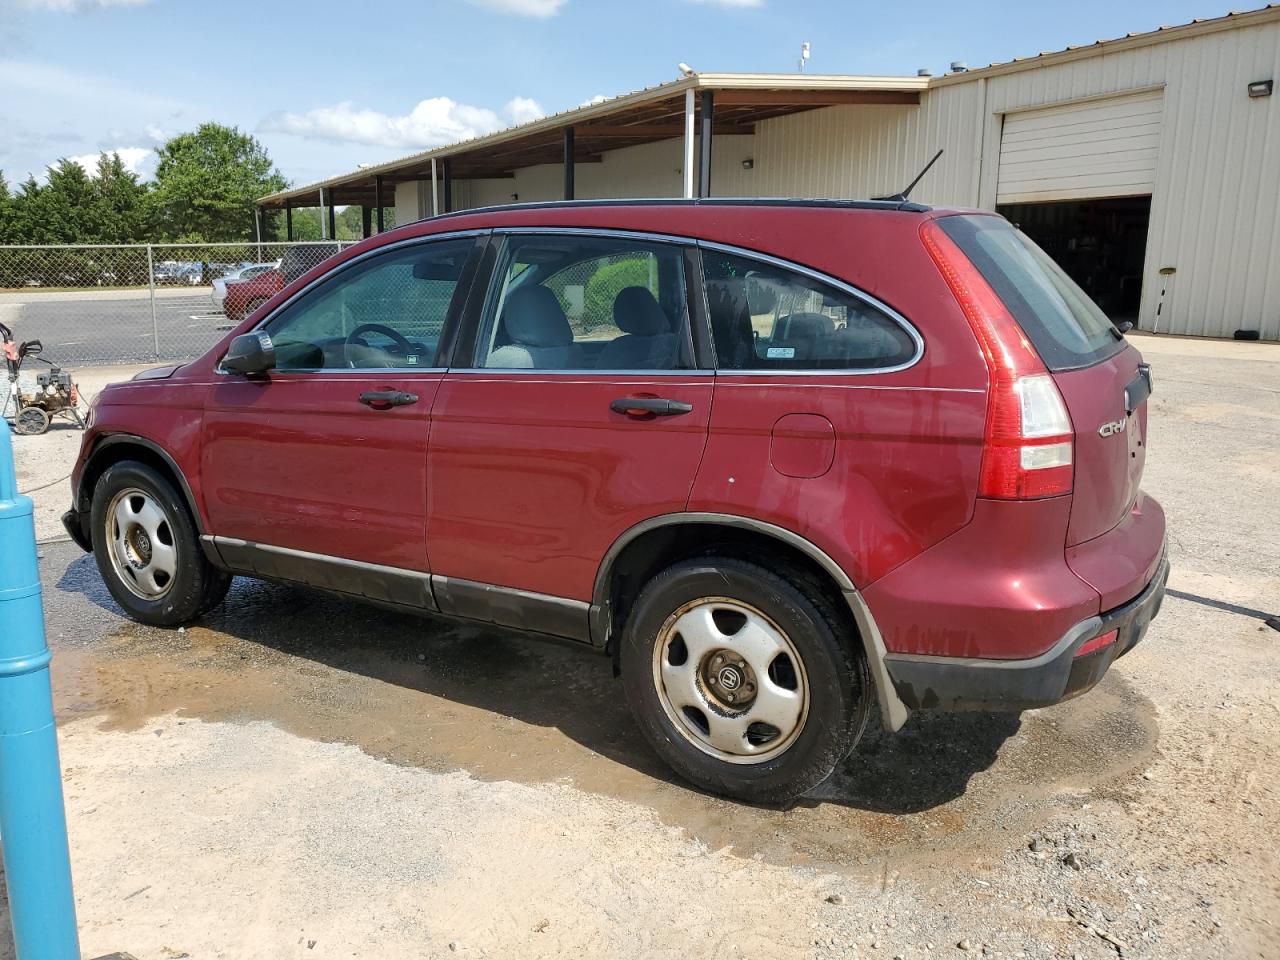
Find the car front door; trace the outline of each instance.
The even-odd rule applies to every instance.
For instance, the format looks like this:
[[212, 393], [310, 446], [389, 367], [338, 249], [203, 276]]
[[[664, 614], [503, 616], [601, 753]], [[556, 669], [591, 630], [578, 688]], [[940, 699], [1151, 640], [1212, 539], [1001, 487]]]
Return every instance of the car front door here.
[[[480, 242], [473, 235], [403, 242], [347, 262], [273, 313], [262, 325], [273, 341], [277, 366], [263, 378], [220, 373], [206, 405], [203, 421], [202, 476], [208, 526], [226, 563], [236, 568], [378, 596], [395, 571], [429, 571], [426, 543], [426, 458], [432, 405], [444, 373], [436, 358], [442, 330], [458, 310], [475, 267]], [[410, 597], [383, 597], [430, 604], [424, 577], [411, 578]]]
[[441, 610], [574, 636], [586, 629], [586, 611], [601, 558], [620, 533], [648, 517], [684, 510], [706, 441], [714, 377], [695, 365], [685, 268], [692, 256], [683, 245], [656, 239], [603, 234], [512, 231], [502, 239], [481, 317], [465, 335], [436, 400], [428, 465], [428, 533]]

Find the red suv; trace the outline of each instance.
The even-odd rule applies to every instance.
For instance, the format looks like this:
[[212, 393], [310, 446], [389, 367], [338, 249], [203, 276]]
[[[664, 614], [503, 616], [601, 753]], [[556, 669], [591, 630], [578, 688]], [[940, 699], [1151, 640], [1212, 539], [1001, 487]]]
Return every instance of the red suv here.
[[1141, 638], [1161, 603], [1168, 569], [1162, 508], [1140, 490], [1151, 378], [1136, 349], [1042, 251], [1000, 217], [904, 202], [711, 201], [567, 203], [478, 210], [426, 220], [362, 242], [291, 283], [197, 362], [146, 372], [99, 395], [75, 470], [67, 530], [95, 558], [114, 597], [132, 617], [163, 627], [188, 622], [221, 601], [234, 574], [307, 584], [402, 609], [438, 613], [576, 640], [612, 655], [637, 721], [658, 754], [697, 786], [749, 800], [779, 802], [817, 785], [859, 739], [874, 701], [885, 724], [896, 731], [914, 710], [1015, 710], [1054, 703], [1087, 690]]

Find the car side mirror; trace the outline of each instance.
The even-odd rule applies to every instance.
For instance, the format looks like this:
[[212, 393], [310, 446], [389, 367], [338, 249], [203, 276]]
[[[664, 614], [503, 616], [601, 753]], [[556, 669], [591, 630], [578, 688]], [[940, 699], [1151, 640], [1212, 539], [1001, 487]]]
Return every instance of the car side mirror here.
[[269, 334], [264, 331], [256, 331], [238, 336], [232, 339], [222, 360], [221, 366], [225, 371], [246, 375], [262, 374], [274, 368], [276, 362], [274, 348]]

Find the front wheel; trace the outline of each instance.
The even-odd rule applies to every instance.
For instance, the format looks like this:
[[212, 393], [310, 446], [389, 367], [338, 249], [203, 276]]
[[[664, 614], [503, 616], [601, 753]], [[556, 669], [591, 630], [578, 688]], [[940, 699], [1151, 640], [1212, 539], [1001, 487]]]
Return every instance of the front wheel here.
[[132, 618], [151, 625], [170, 627], [184, 624], [222, 601], [230, 584], [230, 576], [212, 566], [202, 552], [192, 517], [174, 487], [154, 469], [140, 462], [124, 461], [108, 468], [95, 485], [90, 514], [91, 536], [95, 561], [112, 596]]
[[701, 788], [752, 802], [779, 803], [794, 799], [825, 779], [858, 741], [867, 720], [870, 690], [864, 659], [845, 635], [839, 617], [821, 592], [734, 557], [711, 557], [681, 562], [660, 573], [644, 587], [626, 623], [620, 654], [623, 681], [632, 710], [649, 743], [676, 772]]

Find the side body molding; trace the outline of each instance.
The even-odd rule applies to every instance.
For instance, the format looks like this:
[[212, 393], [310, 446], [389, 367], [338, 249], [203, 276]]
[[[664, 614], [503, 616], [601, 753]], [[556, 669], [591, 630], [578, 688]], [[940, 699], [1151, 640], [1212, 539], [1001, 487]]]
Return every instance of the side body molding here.
[[880, 632], [868, 607], [846, 572], [823, 550], [793, 531], [762, 521], [737, 515], [702, 512], [684, 512], [652, 517], [630, 528], [615, 540], [603, 559], [596, 577], [590, 611], [590, 638], [593, 645], [604, 648], [610, 639], [612, 613], [609, 601], [609, 589], [615, 563], [623, 550], [640, 536], [660, 528], [688, 524], [710, 524], [752, 531], [765, 535], [805, 554], [830, 575], [841, 592], [853, 615], [874, 684], [884, 724], [891, 732], [900, 729], [911, 712], [899, 697], [885, 666], [886, 649]]

